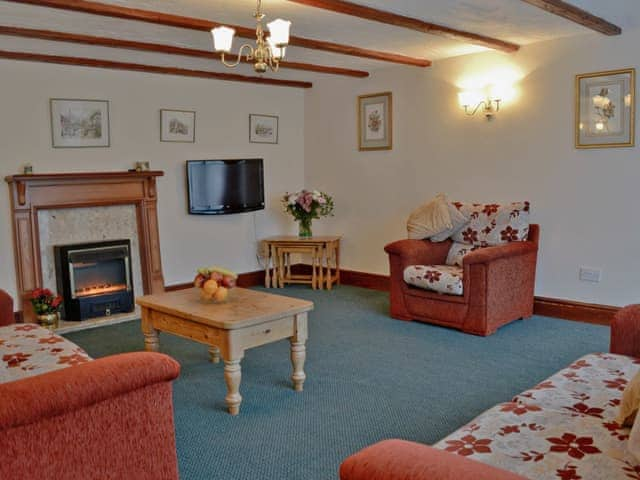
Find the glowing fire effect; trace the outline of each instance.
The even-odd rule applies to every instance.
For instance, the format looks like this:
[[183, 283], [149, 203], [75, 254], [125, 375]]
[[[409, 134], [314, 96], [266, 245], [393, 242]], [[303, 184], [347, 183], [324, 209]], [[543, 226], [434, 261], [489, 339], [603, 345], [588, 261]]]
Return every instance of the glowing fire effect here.
[[96, 295], [101, 295], [127, 290], [127, 284], [119, 284], [115, 285], [107, 284], [98, 285], [77, 289], [75, 292], [76, 297], [86, 297]]

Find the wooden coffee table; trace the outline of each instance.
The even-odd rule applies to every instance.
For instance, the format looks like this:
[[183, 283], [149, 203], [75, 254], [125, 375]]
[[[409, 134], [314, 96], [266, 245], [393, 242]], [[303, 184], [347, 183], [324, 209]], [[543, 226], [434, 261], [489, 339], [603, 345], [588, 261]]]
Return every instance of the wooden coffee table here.
[[221, 356], [224, 361], [224, 375], [227, 386], [227, 394], [225, 398], [230, 414], [238, 415], [242, 398], [239, 391], [241, 379], [241, 362], [245, 350], [287, 338], [290, 338], [293, 388], [297, 391], [302, 391], [306, 376], [303, 369], [306, 356], [305, 343], [308, 337], [307, 314], [314, 307], [312, 302], [288, 297], [239, 288], [232, 289], [226, 302], [219, 304], [201, 301], [199, 289], [191, 289], [140, 297], [135, 302], [142, 307], [142, 329], [145, 339], [145, 350], [150, 351], [159, 351], [159, 332], [166, 332], [209, 345], [211, 361], [218, 363]]

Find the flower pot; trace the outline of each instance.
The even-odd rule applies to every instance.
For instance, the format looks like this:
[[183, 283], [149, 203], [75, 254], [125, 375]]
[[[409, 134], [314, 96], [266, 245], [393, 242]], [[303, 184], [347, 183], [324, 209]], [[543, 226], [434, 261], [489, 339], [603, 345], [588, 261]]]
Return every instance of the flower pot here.
[[300, 219], [299, 222], [299, 238], [308, 238], [313, 236], [311, 227], [312, 221], [311, 219]]
[[52, 330], [56, 329], [58, 327], [59, 319], [59, 315], [56, 311], [56, 313], [44, 314], [36, 316], [38, 323], [42, 326]]

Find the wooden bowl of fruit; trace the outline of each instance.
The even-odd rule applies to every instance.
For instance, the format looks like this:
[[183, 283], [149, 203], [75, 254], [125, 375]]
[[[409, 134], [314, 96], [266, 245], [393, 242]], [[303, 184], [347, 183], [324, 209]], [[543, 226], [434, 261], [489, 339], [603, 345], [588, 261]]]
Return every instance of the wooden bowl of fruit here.
[[224, 301], [228, 298], [229, 290], [236, 286], [237, 274], [221, 267], [200, 268], [194, 280], [194, 287], [201, 289], [201, 298], [206, 301], [219, 303]]

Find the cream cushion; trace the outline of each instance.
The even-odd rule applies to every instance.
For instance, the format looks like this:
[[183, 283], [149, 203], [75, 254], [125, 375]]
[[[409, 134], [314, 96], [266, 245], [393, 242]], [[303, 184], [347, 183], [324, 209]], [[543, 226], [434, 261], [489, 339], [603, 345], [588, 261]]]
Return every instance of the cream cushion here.
[[420, 288], [440, 293], [460, 296], [463, 295], [463, 270], [461, 267], [445, 265], [411, 265], [404, 269], [403, 275], [404, 281], [408, 284]]
[[435, 198], [424, 204], [419, 207], [411, 213], [407, 221], [407, 230], [409, 239], [422, 239], [429, 238], [444, 231], [451, 229], [453, 225], [451, 221], [451, 217], [446, 198], [444, 194], [438, 194]]
[[640, 372], [638, 372], [627, 385], [624, 390], [618, 415], [616, 421], [619, 425], [626, 426], [631, 426], [636, 424], [635, 419], [640, 406]]
[[429, 239], [433, 242], [440, 242], [445, 240], [453, 236], [469, 223], [469, 217], [465, 216], [456, 206], [449, 202], [447, 204], [449, 211], [451, 219], [452, 227], [437, 234], [434, 235]]

